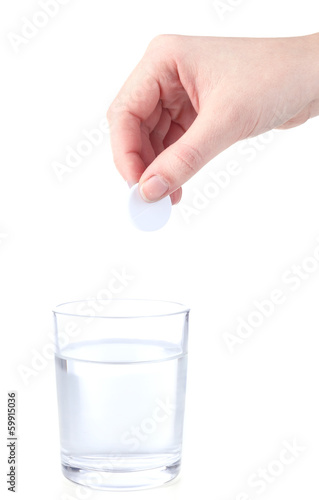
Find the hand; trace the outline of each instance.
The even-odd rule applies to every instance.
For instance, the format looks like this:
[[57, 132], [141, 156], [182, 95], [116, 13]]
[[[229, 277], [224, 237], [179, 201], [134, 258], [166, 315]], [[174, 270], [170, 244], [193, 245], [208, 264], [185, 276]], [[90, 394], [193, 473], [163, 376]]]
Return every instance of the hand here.
[[108, 110], [112, 147], [115, 165], [124, 178], [131, 185], [139, 182], [141, 195], [148, 201], [154, 201], [169, 194], [174, 204], [181, 199], [181, 186], [210, 160], [235, 142], [261, 134], [273, 128], [288, 128], [302, 124], [309, 118], [319, 114], [319, 34], [300, 37], [267, 39], [198, 37], [171, 35], [162, 35], [152, 40], [144, 56], [126, 82]]

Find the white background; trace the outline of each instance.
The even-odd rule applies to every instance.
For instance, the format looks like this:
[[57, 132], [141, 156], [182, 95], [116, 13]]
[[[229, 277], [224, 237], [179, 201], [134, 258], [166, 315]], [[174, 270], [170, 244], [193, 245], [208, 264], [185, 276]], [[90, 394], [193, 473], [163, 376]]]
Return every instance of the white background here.
[[[293, 463], [285, 466], [265, 484], [264, 499], [318, 497], [319, 439], [318, 381], [319, 269], [305, 274], [297, 291], [282, 279], [296, 265], [308, 265], [319, 243], [318, 150], [319, 118], [291, 131], [277, 131], [255, 142], [236, 145], [215, 159], [185, 186], [181, 207], [175, 206], [170, 223], [158, 233], [141, 234], [128, 224], [125, 207], [128, 188], [113, 165], [108, 137], [59, 181], [52, 162], [65, 162], [67, 147], [75, 148], [84, 137], [83, 130], [96, 129], [105, 115], [107, 107], [153, 37], [161, 33], [228, 36], [290, 36], [318, 32], [317, 1], [261, 0], [223, 1], [232, 6], [221, 18], [213, 0], [111, 1], [70, 0], [34, 37], [14, 50], [7, 33], [20, 34], [26, 18], [30, 20], [41, 8], [36, 0], [1, 1], [1, 75], [0, 282], [1, 382], [1, 498], [12, 498], [6, 488], [6, 392], [18, 391], [18, 498], [49, 499], [182, 499], [186, 495], [221, 500], [243, 500], [259, 498], [261, 490], [248, 485], [248, 477], [278, 460], [285, 440], [296, 443], [303, 449]], [[132, 278], [118, 297], [150, 297], [177, 300], [191, 306], [190, 348], [182, 475], [176, 483], [143, 492], [109, 493], [81, 489], [64, 478], [60, 470], [59, 444], [54, 367], [52, 357], [52, 307], [59, 302], [90, 297], [108, 288], [113, 270], [124, 271]], [[273, 289], [280, 289], [286, 300], [231, 353], [224, 339], [225, 331], [235, 335], [239, 317], [245, 319], [257, 307], [253, 302], [268, 299]], [[209, 173], [224, 170], [229, 161], [236, 161], [241, 171], [214, 199], [201, 199], [201, 207], [186, 220], [182, 207], [193, 207], [197, 196], [211, 181]]]

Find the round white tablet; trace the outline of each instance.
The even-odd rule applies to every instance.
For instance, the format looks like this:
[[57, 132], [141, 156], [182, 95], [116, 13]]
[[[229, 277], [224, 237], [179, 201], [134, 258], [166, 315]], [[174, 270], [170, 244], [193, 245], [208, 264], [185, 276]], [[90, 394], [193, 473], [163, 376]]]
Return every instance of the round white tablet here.
[[137, 228], [143, 231], [154, 231], [163, 227], [169, 219], [171, 212], [171, 208], [172, 206], [170, 196], [167, 196], [156, 202], [148, 202], [144, 201], [139, 192], [137, 183], [131, 189], [129, 199], [129, 212], [131, 220]]

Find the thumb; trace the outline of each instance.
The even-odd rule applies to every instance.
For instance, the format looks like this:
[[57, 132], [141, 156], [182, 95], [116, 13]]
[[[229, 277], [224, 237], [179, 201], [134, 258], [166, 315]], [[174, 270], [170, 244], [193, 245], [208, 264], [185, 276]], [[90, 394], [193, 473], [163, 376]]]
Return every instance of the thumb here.
[[232, 111], [228, 109], [226, 113], [214, 109], [214, 113], [200, 112], [188, 130], [174, 143], [161, 152], [156, 158], [146, 169], [139, 180], [140, 192], [142, 197], [147, 201], [154, 202], [172, 193], [193, 176], [197, 172], [209, 161], [236, 141], [239, 135], [235, 130], [234, 124], [238, 122]]

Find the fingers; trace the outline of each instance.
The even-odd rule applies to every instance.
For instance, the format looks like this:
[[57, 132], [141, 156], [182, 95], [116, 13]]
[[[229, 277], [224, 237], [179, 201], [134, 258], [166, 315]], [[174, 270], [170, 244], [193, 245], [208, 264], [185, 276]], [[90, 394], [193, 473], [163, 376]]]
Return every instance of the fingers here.
[[211, 111], [207, 109], [199, 114], [189, 129], [177, 140], [159, 154], [142, 175], [139, 181], [141, 195], [147, 201], [155, 201], [174, 192], [210, 160], [239, 139], [240, 133], [240, 111], [230, 105], [228, 99], [219, 100], [216, 95]]
[[170, 194], [171, 202], [174, 205], [179, 203], [182, 197], [182, 188], [178, 188], [176, 191]]
[[155, 155], [158, 156], [165, 148], [164, 144], [164, 140], [171, 126], [171, 118], [169, 113], [167, 109], [162, 109], [161, 115], [158, 122], [150, 134], [149, 138], [153, 148]]
[[114, 163], [120, 173], [127, 182], [132, 185], [138, 182], [146, 167], [144, 162], [141, 157], [142, 145], [142, 139], [140, 127], [140, 120], [129, 112], [127, 111], [121, 113], [121, 115], [112, 121], [110, 121], [111, 141]]
[[[160, 118], [158, 122], [150, 134], [149, 138], [154, 152], [155, 156], [158, 156], [165, 148], [168, 144], [168, 140], [172, 140], [174, 143], [183, 133], [182, 129], [171, 121], [171, 116], [167, 109], [162, 109]], [[170, 194], [172, 205], [177, 204], [181, 200], [182, 194], [182, 188], [178, 188], [178, 189]], [[175, 132], [178, 127], [179, 131]]]
[[159, 87], [156, 79], [149, 75], [146, 70], [141, 68], [139, 64], [122, 88], [120, 92], [109, 108], [107, 115], [110, 127], [110, 133], [114, 162], [117, 168], [126, 181], [133, 184], [137, 182], [145, 169], [148, 165], [155, 157], [154, 153], [148, 144], [145, 136], [152, 130], [159, 119], [161, 112], [161, 105], [159, 102]]

